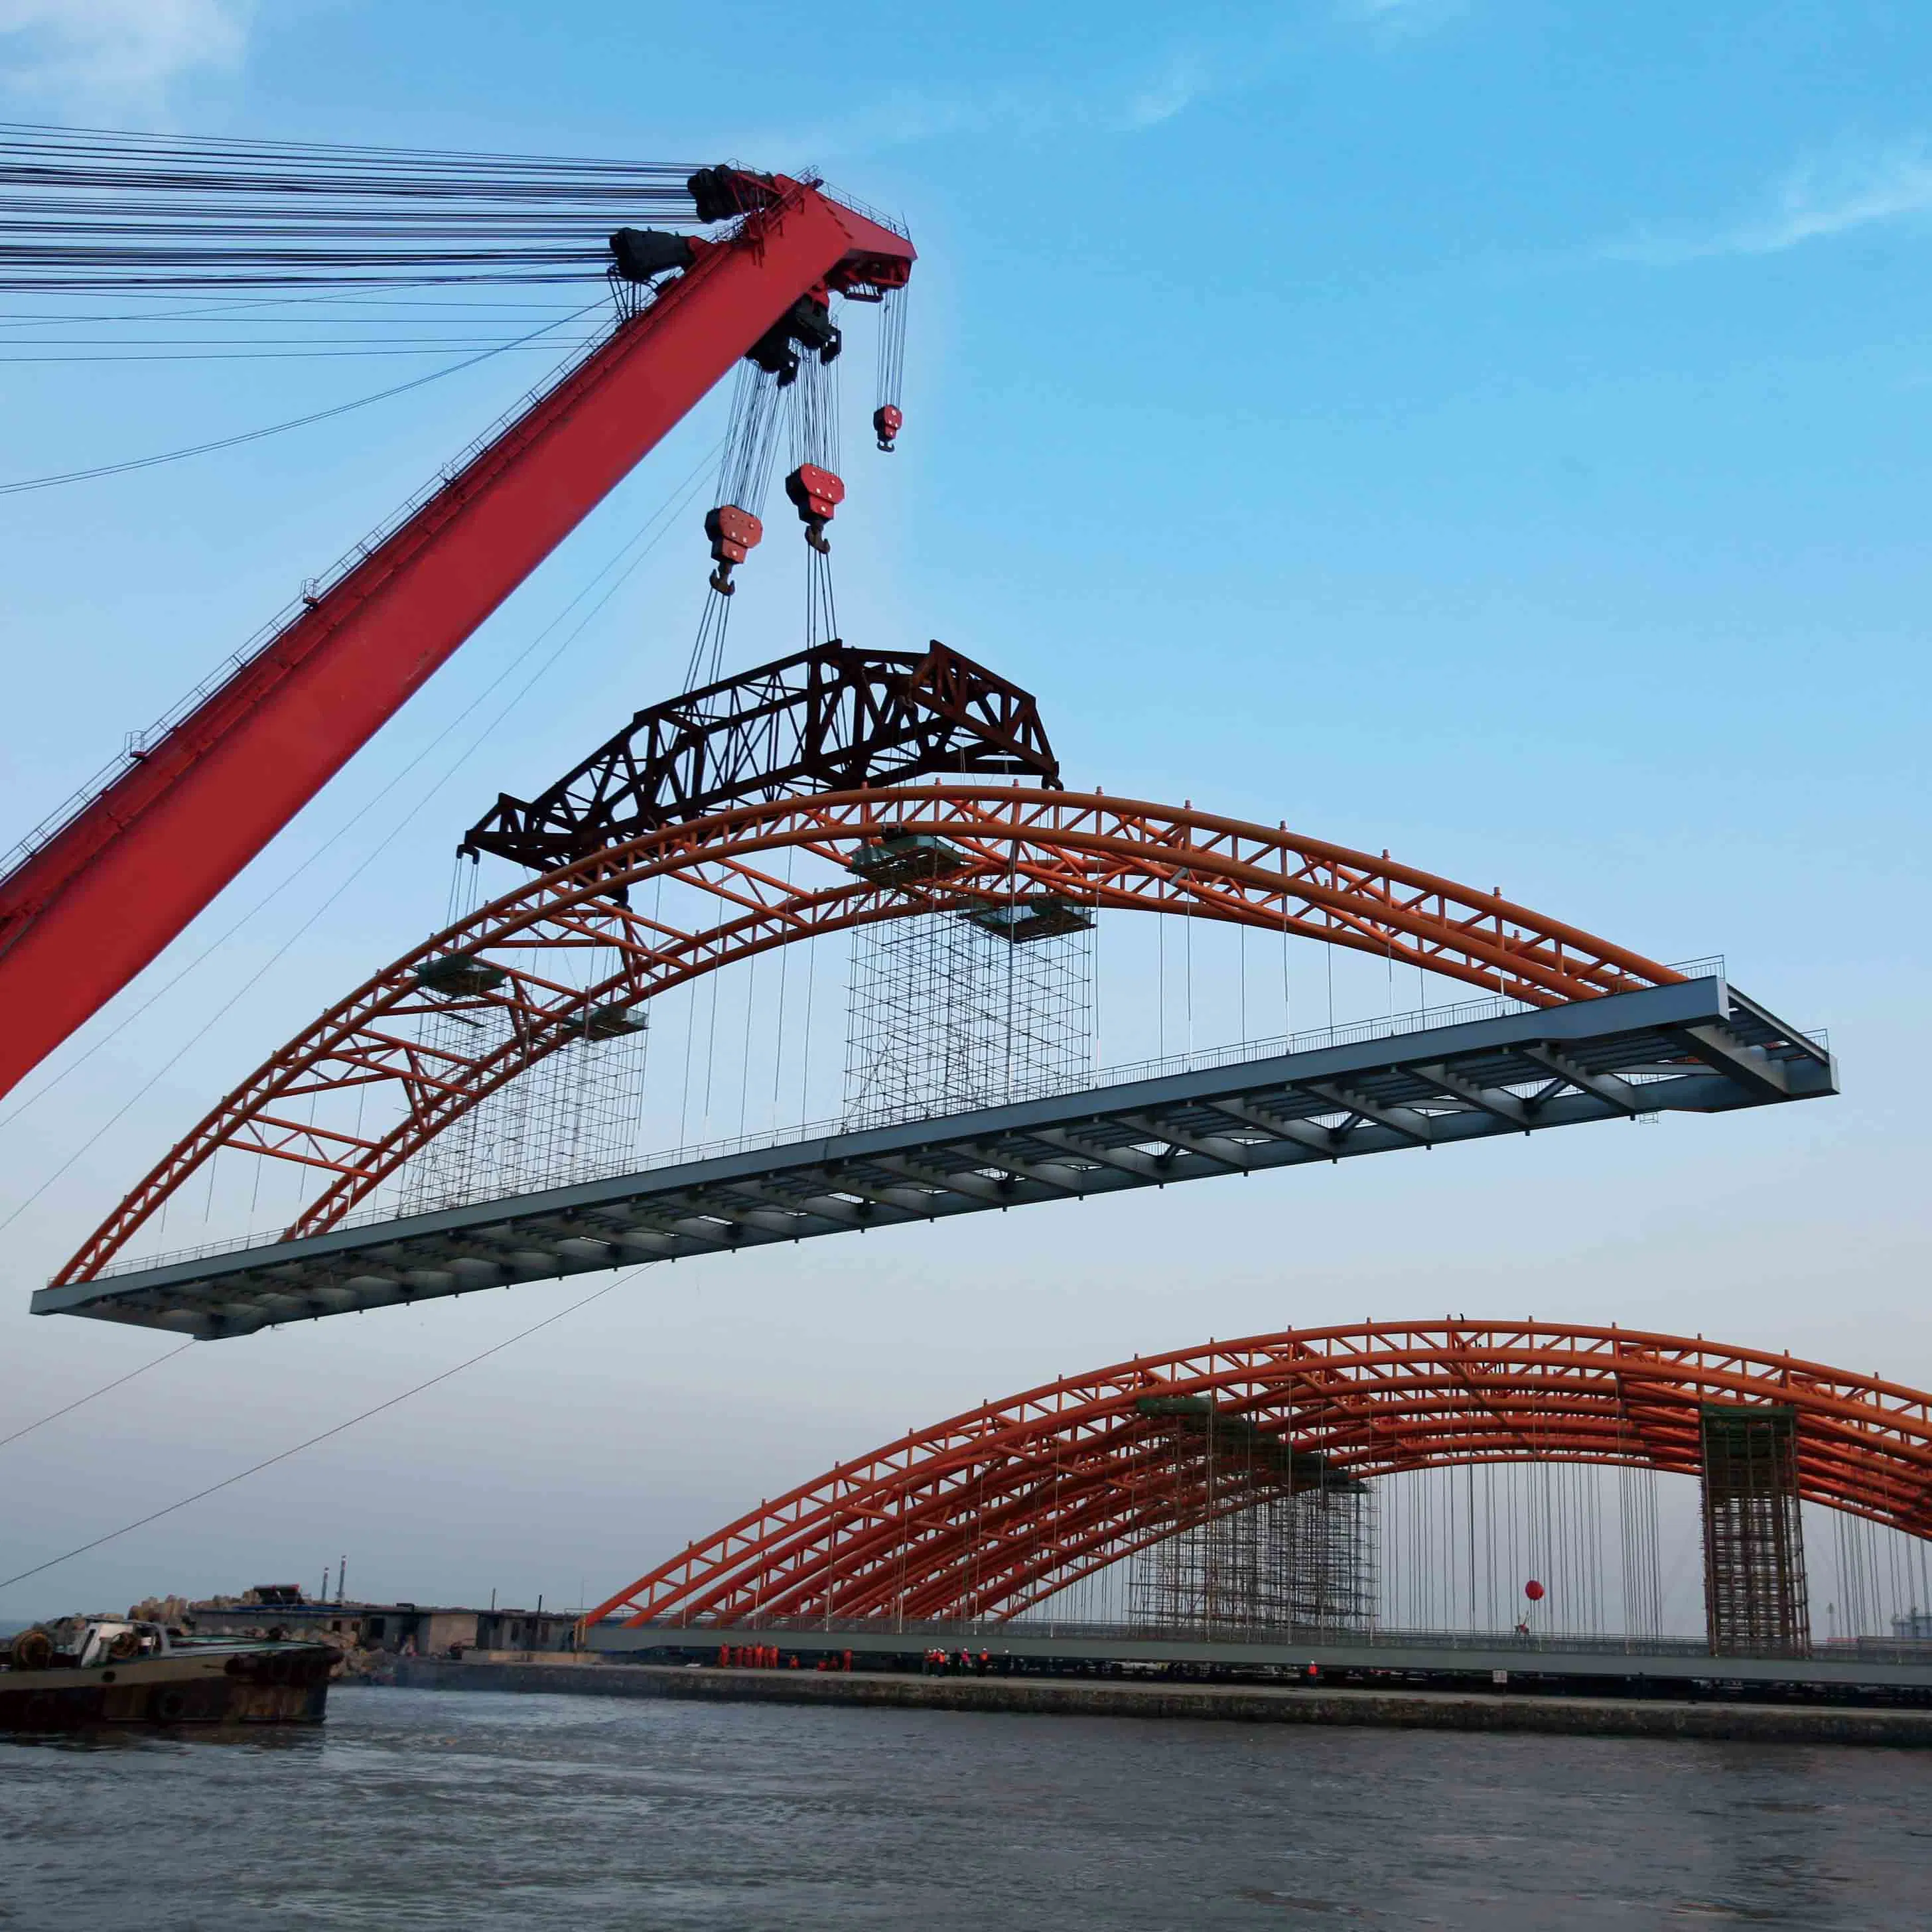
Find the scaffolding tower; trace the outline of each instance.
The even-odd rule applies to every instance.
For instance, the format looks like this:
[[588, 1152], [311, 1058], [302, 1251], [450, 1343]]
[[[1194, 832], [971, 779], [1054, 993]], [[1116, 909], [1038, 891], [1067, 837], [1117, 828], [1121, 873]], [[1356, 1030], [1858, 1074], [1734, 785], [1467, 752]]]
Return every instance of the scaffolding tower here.
[[1151, 1493], [1144, 1520], [1155, 1539], [1129, 1574], [1130, 1609], [1136, 1622], [1163, 1630], [1198, 1636], [1233, 1635], [1291, 1628], [1334, 1634], [1371, 1628], [1378, 1600], [1375, 1498], [1370, 1485], [1339, 1474], [1320, 1456], [1297, 1453], [1281, 1438], [1204, 1398], [1144, 1396], [1136, 1406], [1152, 1425], [1154, 1446], [1144, 1466]]
[[1269, 1554], [1262, 1574], [1268, 1588], [1264, 1621], [1271, 1627], [1287, 1626], [1333, 1634], [1367, 1630], [1376, 1623], [1379, 1592], [1376, 1553], [1379, 1546], [1374, 1490], [1365, 1482], [1340, 1478], [1325, 1471], [1311, 1486], [1270, 1498], [1265, 1506]]
[[1808, 1607], [1798, 1480], [1796, 1413], [1790, 1407], [1708, 1403], [1701, 1407], [1702, 1484], [1707, 1627], [1713, 1654], [1802, 1654], [1810, 1648]]
[[878, 921], [856, 929], [849, 976], [844, 1124], [855, 1129], [938, 1117], [1072, 1090], [1091, 1078], [1094, 1056], [1094, 921], [1087, 909], [1059, 899], [1020, 896], [963, 910], [940, 909]]
[[[398, 1185], [398, 1212], [405, 1215], [518, 1195], [627, 1170], [635, 1164], [640, 1132], [649, 1032], [645, 1008], [617, 1003], [593, 1009], [563, 1042], [519, 1078], [491, 1094], [422, 1148], [403, 1168]], [[422, 1016], [417, 1035], [428, 1065], [441, 1054], [478, 1058], [506, 1043], [512, 1019], [500, 1006], [464, 1005], [458, 994]]]

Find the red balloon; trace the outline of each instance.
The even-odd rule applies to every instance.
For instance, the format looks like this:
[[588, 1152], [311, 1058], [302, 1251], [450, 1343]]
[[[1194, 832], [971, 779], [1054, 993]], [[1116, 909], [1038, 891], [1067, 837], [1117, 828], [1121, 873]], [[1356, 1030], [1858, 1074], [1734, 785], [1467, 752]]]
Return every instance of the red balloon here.
[[1526, 1598], [1532, 1602], [1540, 1601], [1546, 1594], [1545, 1588], [1540, 1582], [1533, 1579], [1525, 1583], [1524, 1592]]

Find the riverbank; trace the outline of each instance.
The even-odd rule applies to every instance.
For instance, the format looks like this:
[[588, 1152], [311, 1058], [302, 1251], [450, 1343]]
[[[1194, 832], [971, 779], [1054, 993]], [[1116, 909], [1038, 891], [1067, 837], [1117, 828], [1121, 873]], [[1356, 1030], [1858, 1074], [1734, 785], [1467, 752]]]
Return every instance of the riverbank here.
[[1054, 1714], [1785, 1743], [1932, 1747], [1932, 1711], [1448, 1691], [1174, 1683], [1033, 1676], [952, 1677], [869, 1671], [721, 1669], [557, 1659], [481, 1661], [404, 1659], [396, 1666], [394, 1682], [410, 1688]]

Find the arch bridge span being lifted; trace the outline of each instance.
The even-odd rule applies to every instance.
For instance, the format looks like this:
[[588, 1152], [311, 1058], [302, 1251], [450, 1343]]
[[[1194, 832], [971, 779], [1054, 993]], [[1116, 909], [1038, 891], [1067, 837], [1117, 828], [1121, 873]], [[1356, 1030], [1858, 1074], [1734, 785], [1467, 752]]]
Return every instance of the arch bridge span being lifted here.
[[[452, 926], [370, 979], [262, 1065], [157, 1165], [34, 1302], [39, 1312], [73, 1312], [215, 1336], [354, 1308], [958, 1211], [1646, 1112], [1719, 1110], [1834, 1091], [1829, 1054], [1718, 980], [1700, 980], [1516, 904], [1388, 859], [1187, 808], [1026, 784], [939, 783], [779, 797], [654, 829], [538, 877]], [[1104, 1090], [1046, 1096], [981, 1114], [806, 1143], [534, 1196], [358, 1228], [353, 1213], [437, 1136], [549, 1055], [632, 1018], [652, 998], [734, 962], [820, 935], [937, 911], [1010, 919], [1064, 914], [1174, 913], [1324, 943], [1439, 975], [1491, 998], [1478, 1012], [1439, 1014], [1424, 1034], [1274, 1054]], [[152, 1216], [224, 1149], [322, 1173], [327, 1184], [270, 1245], [103, 1276]], [[718, 916], [679, 927], [652, 911], [667, 882]], [[586, 984], [566, 969], [587, 954], [615, 962]], [[355, 1110], [332, 1120], [317, 1104], [347, 1096]], [[808, 883], [791, 880], [797, 856], [820, 862]]]
[[[1711, 1590], [1713, 1648], [1799, 1648], [1804, 1639], [1802, 1552], [1780, 1541], [1802, 1499], [1923, 1538], [1932, 1535], [1932, 1395], [1784, 1354], [1666, 1334], [1561, 1323], [1440, 1321], [1292, 1330], [1130, 1360], [1052, 1383], [910, 1433], [754, 1509], [646, 1573], [586, 1616], [632, 1626], [771, 1625], [838, 1619], [968, 1622], [1018, 1617], [1078, 1582], [1224, 1511], [1255, 1504], [1255, 1483], [1214, 1488], [1212, 1457], [1171, 1453], [1177, 1417], [1246, 1444], [1245, 1464], [1291, 1495], [1444, 1466], [1539, 1462], [1618, 1465], [1696, 1477], [1706, 1484], [1706, 1574], [1736, 1588]], [[1732, 1460], [1714, 1473], [1712, 1456], [1754, 1430], [1778, 1449], [1746, 1476]]]

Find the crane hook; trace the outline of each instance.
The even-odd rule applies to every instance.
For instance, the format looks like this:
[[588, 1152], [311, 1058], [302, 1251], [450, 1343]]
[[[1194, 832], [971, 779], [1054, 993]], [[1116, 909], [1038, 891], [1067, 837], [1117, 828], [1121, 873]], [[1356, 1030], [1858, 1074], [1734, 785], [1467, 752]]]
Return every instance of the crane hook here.
[[817, 464], [806, 463], [795, 469], [785, 479], [786, 494], [799, 512], [808, 544], [821, 554], [829, 554], [830, 545], [824, 531], [845, 493], [843, 481], [835, 473]]
[[746, 561], [750, 551], [762, 538], [762, 525], [759, 518], [734, 504], [716, 506], [706, 513], [704, 527], [711, 544], [711, 553], [716, 566], [709, 579], [711, 587], [724, 597], [734, 594], [736, 586], [732, 580], [733, 567]]

